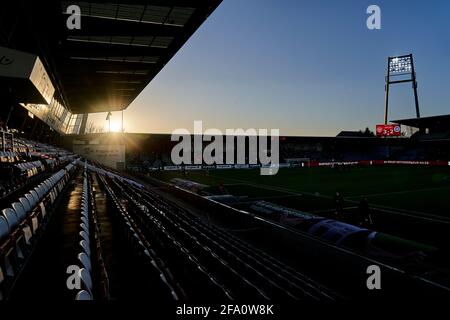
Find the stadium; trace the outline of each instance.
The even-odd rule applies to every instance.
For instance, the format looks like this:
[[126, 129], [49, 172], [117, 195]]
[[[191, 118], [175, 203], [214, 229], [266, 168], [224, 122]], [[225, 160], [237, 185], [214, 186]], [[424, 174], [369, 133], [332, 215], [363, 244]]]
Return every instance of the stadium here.
[[[279, 136], [279, 161], [276, 175], [260, 175], [260, 169], [274, 166], [250, 161], [247, 155], [245, 163], [173, 163], [171, 154], [176, 143], [168, 133], [130, 133], [111, 130], [112, 112], [123, 112], [152, 83], [203, 24], [214, 25], [214, 13], [223, 5], [221, 0], [136, 0], [125, 2], [6, 1], [0, 13], [0, 117], [1, 121], [0, 168], [0, 301], [51, 301], [138, 301], [157, 306], [170, 305], [167, 312], [175, 316], [177, 306], [193, 308], [202, 305], [238, 304], [247, 305], [330, 303], [365, 301], [386, 302], [394, 299], [448, 301], [450, 294], [450, 115], [420, 116], [417, 78], [412, 54], [389, 56], [385, 81], [385, 122], [372, 129], [349, 131], [344, 127], [334, 136], [284, 135]], [[389, 117], [389, 86], [403, 83], [412, 84], [416, 117], [396, 120]], [[89, 116], [106, 112], [109, 130], [101, 132], [90, 131]], [[81, 18], [81, 28], [68, 28], [71, 4], [82, 10], [73, 16]], [[250, 137], [244, 137], [244, 151], [250, 154]], [[371, 269], [381, 274], [382, 288], [373, 277]], [[194, 149], [188, 158], [195, 160]]]

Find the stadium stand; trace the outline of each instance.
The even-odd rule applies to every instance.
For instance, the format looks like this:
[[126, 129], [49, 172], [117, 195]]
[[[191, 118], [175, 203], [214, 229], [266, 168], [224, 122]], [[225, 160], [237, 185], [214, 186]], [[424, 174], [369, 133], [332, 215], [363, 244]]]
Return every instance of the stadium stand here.
[[[226, 169], [215, 165], [178, 166], [171, 161], [171, 152], [176, 142], [165, 134], [89, 133], [88, 118], [90, 113], [113, 112], [125, 110], [220, 4], [221, 0], [195, 1], [140, 0], [135, 3], [46, 1], [5, 1], [0, 12], [0, 44], [3, 72], [0, 79], [0, 300], [116, 300], [142, 300], [156, 305], [160, 302], [287, 301], [326, 302], [378, 297], [366, 289], [367, 265], [379, 265], [385, 278], [383, 294], [386, 299], [402, 296], [410, 298], [418, 292], [426, 296], [449, 298], [450, 294], [450, 264], [442, 236], [448, 234], [449, 218], [378, 207], [373, 222], [368, 202], [346, 199], [339, 192], [334, 201], [321, 190], [259, 190], [254, 196], [228, 194], [223, 183], [208, 190], [208, 181], [190, 181], [188, 170], [202, 170], [203, 178], [210, 175], [210, 169]], [[284, 167], [325, 167], [331, 175], [348, 171], [346, 166], [418, 165], [446, 167], [450, 166], [450, 116], [403, 119], [396, 122], [419, 130], [410, 137], [378, 138], [370, 131], [343, 131], [335, 137], [280, 137], [280, 164]], [[65, 23], [72, 5], [78, 5], [83, 18], [82, 29], [72, 29]], [[155, 171], [181, 171], [171, 184], [149, 175]], [[435, 189], [447, 192], [449, 177], [440, 172], [432, 178], [440, 182]], [[289, 207], [294, 201], [305, 202], [306, 209], [296, 211]], [[281, 196], [289, 203], [286, 207], [276, 204]], [[311, 173], [307, 179], [316, 184], [318, 177]], [[236, 188], [246, 188], [235, 176]], [[259, 186], [247, 185], [250, 194]], [[244, 169], [239, 165], [229, 165], [228, 169]], [[285, 181], [297, 182], [294, 174]]]
[[[422, 134], [418, 133], [410, 138], [403, 137], [388, 139], [366, 136], [350, 137], [346, 136], [330, 137], [280, 137], [279, 145], [280, 163], [287, 163], [298, 160], [306, 163], [311, 162], [376, 161], [400, 160], [405, 161], [450, 161], [450, 140], [437, 133], [431, 134]], [[169, 135], [157, 134], [124, 134], [129, 138], [125, 139], [126, 145], [126, 169], [130, 172], [143, 174], [175, 165], [171, 160], [171, 151], [174, 145]]]
[[257, 300], [280, 299], [331, 300], [335, 298], [332, 293], [327, 292], [295, 272], [286, 277], [286, 272], [280, 274], [280, 269], [287, 269], [265, 255], [247, 254], [252, 250], [230, 235], [222, 231], [218, 237], [217, 231], [184, 214], [176, 214], [182, 211], [147, 191], [143, 193], [140, 189], [117, 179], [110, 179], [104, 182], [109, 185], [111, 196], [115, 193], [126, 197], [131, 205], [126, 210], [134, 216], [129, 218], [137, 222], [144, 228], [140, 231], [148, 238], [155, 238], [160, 240], [154, 243], [154, 251], [173, 268], [172, 272], [176, 275], [181, 273], [180, 266], [190, 266], [192, 275], [196, 274], [194, 283], [189, 279], [181, 279], [186, 296], [205, 299], [223, 298], [234, 299], [250, 297]]
[[[151, 297], [155, 301], [217, 301], [250, 299], [256, 301], [274, 300], [331, 301], [345, 299], [348, 292], [339, 286], [331, 288], [317, 282], [316, 278], [276, 258], [256, 245], [202, 219], [180, 205], [168, 199], [125, 174], [95, 162], [86, 161], [71, 153], [53, 146], [23, 139], [15, 139], [1, 167], [10, 170], [11, 176], [1, 176], [11, 182], [7, 193], [3, 198], [0, 219], [0, 299], [10, 299], [37, 294], [29, 287], [42, 288], [44, 283], [35, 273], [41, 273], [46, 279], [70, 266], [75, 266], [81, 286], [73, 290], [65, 286], [64, 276], [47, 281], [48, 288], [42, 289], [46, 296], [60, 296], [75, 300], [106, 300], [118, 297], [141, 298]], [[363, 265], [370, 255], [356, 249], [351, 257]], [[334, 256], [344, 254], [327, 239], [321, 239]], [[304, 233], [309, 242], [316, 242], [320, 238], [297, 227], [294, 232]], [[272, 222], [261, 217], [258, 223], [267, 224], [262, 230], [270, 230]], [[46, 268], [40, 264], [45, 258], [52, 267]], [[235, 222], [244, 221], [247, 217], [236, 217]], [[435, 291], [434, 284], [426, 290]], [[124, 293], [119, 293], [124, 288], [130, 288]], [[400, 273], [393, 278], [404, 276]]]
[[0, 253], [1, 257], [0, 268], [0, 274], [1, 296], [4, 296], [19, 274], [39, 237], [45, 228], [54, 206], [55, 202], [69, 180], [72, 173], [75, 167], [74, 164], [69, 164], [46, 179], [36, 187], [30, 190], [17, 199], [18, 201], [12, 202], [8, 208], [2, 209], [0, 242]]

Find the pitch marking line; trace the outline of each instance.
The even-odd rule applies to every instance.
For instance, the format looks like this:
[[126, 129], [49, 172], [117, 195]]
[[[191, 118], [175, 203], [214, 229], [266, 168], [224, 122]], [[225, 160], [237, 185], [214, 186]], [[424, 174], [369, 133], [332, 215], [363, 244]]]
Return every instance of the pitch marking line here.
[[346, 197], [346, 199], [358, 198], [363, 197], [375, 197], [388, 195], [395, 194], [404, 194], [418, 192], [426, 191], [441, 190], [450, 189], [450, 186], [446, 186], [444, 187], [432, 187], [428, 188], [414, 189], [401, 191], [397, 191], [382, 193], [366, 194], [362, 195], [358, 195]]
[[[404, 211], [400, 209], [379, 205], [374, 204], [372, 207], [382, 211], [394, 214], [417, 218], [430, 221], [443, 223], [450, 224], [450, 219], [447, 219], [444, 217], [423, 212], [408, 210], [409, 211]], [[285, 192], [289, 194], [300, 196], [304, 194], [328, 199], [333, 199], [333, 196], [328, 196], [321, 194], [317, 194], [309, 192], [305, 192], [301, 191], [302, 193], [296, 192], [291, 189], [286, 188], [269, 186], [264, 184], [254, 184], [247, 181], [233, 178], [221, 177], [222, 176], [210, 175], [223, 180], [235, 181], [249, 185], [258, 188], [266, 189], [268, 190]], [[357, 204], [358, 201], [343, 199], [349, 202]]]

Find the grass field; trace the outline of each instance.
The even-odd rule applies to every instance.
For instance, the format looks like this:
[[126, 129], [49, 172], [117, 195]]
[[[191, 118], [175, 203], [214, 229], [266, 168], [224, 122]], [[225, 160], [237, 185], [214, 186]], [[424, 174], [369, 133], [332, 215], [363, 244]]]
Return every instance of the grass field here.
[[154, 173], [154, 177], [167, 181], [177, 177], [198, 182], [209, 186], [209, 191], [214, 192], [220, 184], [223, 184], [228, 192], [236, 196], [247, 196], [249, 200], [258, 199], [263, 199], [289, 207], [311, 212], [318, 212], [334, 209], [333, 196], [337, 190], [343, 195], [346, 201], [345, 205], [349, 208], [357, 206], [361, 198], [366, 197], [371, 205], [389, 210], [395, 210], [430, 216], [439, 216], [450, 218], [450, 167], [383, 166], [385, 167], [351, 167], [343, 169], [321, 168], [291, 168], [281, 169], [276, 176], [261, 176], [258, 170], [239, 170], [189, 171], [185, 176], [180, 172], [162, 172]]

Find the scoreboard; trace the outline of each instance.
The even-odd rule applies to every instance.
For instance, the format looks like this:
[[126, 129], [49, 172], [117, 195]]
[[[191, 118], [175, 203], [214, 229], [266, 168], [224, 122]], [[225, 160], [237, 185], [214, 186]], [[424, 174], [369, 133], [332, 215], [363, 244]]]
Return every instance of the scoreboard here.
[[380, 125], [376, 125], [376, 135], [379, 136], [401, 136], [401, 126], [396, 124], [387, 125], [383, 124], [378, 124]]

